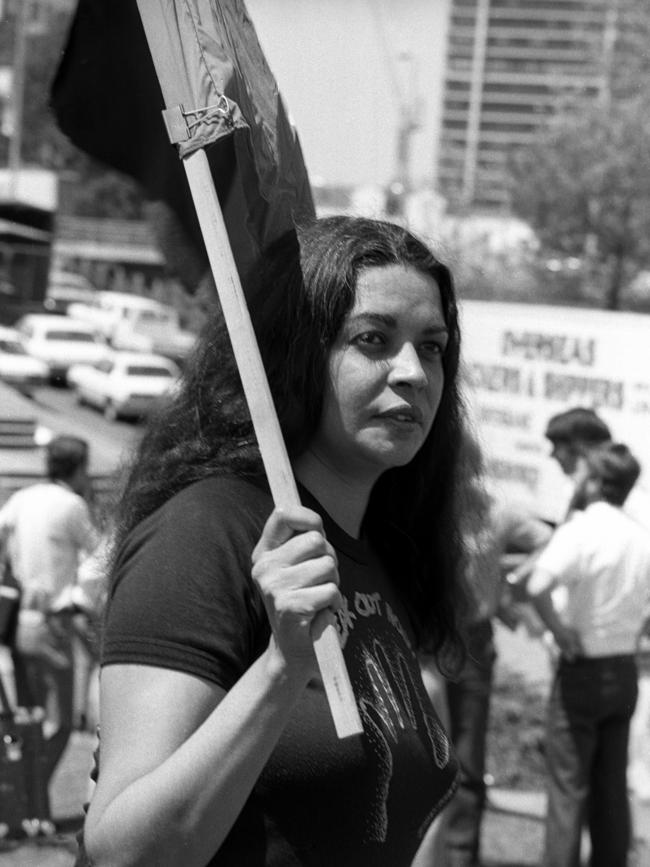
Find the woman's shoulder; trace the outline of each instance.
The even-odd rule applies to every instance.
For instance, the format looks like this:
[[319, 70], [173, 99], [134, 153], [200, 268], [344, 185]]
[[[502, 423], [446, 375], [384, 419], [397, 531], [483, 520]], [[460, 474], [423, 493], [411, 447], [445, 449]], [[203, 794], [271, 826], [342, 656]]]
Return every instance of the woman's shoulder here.
[[231, 475], [213, 475], [194, 482], [172, 496], [159, 510], [158, 521], [168, 524], [178, 522], [182, 524], [190, 523], [218, 525], [229, 527], [236, 525], [261, 527], [273, 508], [271, 496], [263, 481], [251, 480]]
[[271, 497], [263, 482], [254, 481], [232, 475], [219, 474], [204, 477], [185, 486], [133, 527], [119, 545], [122, 552], [131, 552], [155, 541], [157, 546], [163, 544], [169, 549], [181, 544], [186, 549], [200, 540], [202, 545], [221, 544], [228, 538], [235, 544], [239, 541], [258, 537], [273, 506]]
[[134, 526], [121, 542], [117, 551], [114, 564], [115, 576], [141, 568], [147, 571], [154, 565], [156, 572], [175, 570], [180, 564], [199, 573], [206, 563], [235, 562], [247, 563], [253, 548], [272, 509], [272, 499], [262, 484], [233, 476], [215, 475], [193, 482], [175, 494], [156, 510]]
[[240, 477], [233, 474], [214, 474], [191, 483], [179, 491], [166, 504], [175, 507], [185, 507], [188, 503], [205, 501], [214, 502], [220, 502], [234, 506], [265, 508], [272, 501], [268, 488], [263, 480]]

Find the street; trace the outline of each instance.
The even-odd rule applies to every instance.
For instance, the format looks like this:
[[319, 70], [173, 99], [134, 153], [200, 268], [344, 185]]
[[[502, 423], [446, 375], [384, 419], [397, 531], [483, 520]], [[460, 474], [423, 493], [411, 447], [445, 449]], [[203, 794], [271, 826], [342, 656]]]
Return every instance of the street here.
[[100, 412], [92, 408], [78, 406], [72, 389], [61, 387], [43, 387], [35, 391], [31, 402], [39, 424], [58, 433], [73, 433], [88, 440], [91, 447], [91, 468], [95, 467], [100, 471], [114, 469], [127, 454], [132, 445], [137, 442], [143, 431], [143, 424], [120, 420], [113, 422], [107, 421]]

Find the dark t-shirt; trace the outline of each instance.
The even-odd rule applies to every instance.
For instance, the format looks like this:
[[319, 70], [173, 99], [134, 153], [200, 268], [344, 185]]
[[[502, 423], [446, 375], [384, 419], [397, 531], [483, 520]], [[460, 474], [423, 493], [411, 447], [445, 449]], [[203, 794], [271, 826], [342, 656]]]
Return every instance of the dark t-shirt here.
[[[303, 502], [323, 515], [326, 535], [337, 551], [344, 607], [338, 616], [338, 629], [365, 733], [341, 740], [336, 736], [322, 685], [314, 681], [306, 688], [279, 742], [231, 832], [210, 863], [213, 867], [321, 867], [397, 867], [409, 865], [427, 826], [452, 793], [458, 768], [448, 741], [424, 690], [412, 644], [408, 617], [383, 567], [367, 545], [346, 535], [304, 489]], [[270, 632], [262, 600], [251, 578], [251, 553], [273, 504], [268, 494], [247, 482], [232, 478], [212, 478], [193, 484], [144, 521], [127, 539], [116, 565], [117, 586], [109, 606], [103, 650], [103, 665], [134, 662], [182, 670], [230, 689], [268, 644]]]

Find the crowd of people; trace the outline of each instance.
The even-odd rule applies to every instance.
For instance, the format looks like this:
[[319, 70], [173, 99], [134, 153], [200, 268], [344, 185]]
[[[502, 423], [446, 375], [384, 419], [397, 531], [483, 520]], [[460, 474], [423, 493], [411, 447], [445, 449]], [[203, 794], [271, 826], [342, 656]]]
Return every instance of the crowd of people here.
[[[534, 612], [553, 652], [554, 668], [545, 744], [549, 788], [543, 867], [579, 867], [583, 826], [591, 834], [591, 867], [625, 867], [632, 838], [627, 788], [628, 741], [637, 695], [636, 643], [650, 615], [650, 533], [630, 504], [641, 466], [592, 409], [574, 408], [550, 419], [545, 433], [571, 487], [566, 513], [555, 527], [487, 483], [479, 436], [465, 414], [459, 371], [461, 336], [452, 274], [427, 245], [401, 226], [365, 218], [329, 217], [285, 235], [264, 253], [246, 284], [251, 315], [302, 506], [275, 508], [222, 317], [215, 309], [184, 372], [181, 387], [148, 425], [131, 462], [102, 543], [89, 506], [88, 445], [74, 436], [57, 436], [47, 447], [47, 481], [15, 493], [0, 510], [0, 538], [7, 567], [21, 589], [20, 610], [10, 636], [19, 703], [45, 707], [49, 774], [59, 762], [73, 727], [73, 629], [76, 612], [102, 612], [100, 722], [94, 786], [80, 841], [77, 865], [325, 865], [389, 867], [479, 867], [486, 796], [486, 746], [496, 659], [495, 623], [517, 629], [524, 607]], [[313, 648], [313, 638], [324, 624], [335, 624], [361, 719], [363, 734], [337, 739]]]

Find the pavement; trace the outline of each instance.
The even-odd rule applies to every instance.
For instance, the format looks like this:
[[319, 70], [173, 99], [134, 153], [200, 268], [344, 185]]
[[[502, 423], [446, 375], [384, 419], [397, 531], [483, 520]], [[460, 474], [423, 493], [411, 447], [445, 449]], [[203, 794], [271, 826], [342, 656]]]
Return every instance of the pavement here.
[[42, 476], [44, 469], [43, 450], [34, 443], [43, 445], [51, 435], [72, 434], [84, 437], [91, 442], [90, 459], [90, 472], [92, 476], [104, 476], [114, 474], [125, 452], [141, 433], [137, 426], [120, 425], [116, 430], [94, 424], [95, 417], [71, 416], [50, 399], [47, 403], [48, 389], [35, 390], [33, 397], [26, 397], [0, 380], [0, 482], [3, 477], [19, 474]]
[[95, 740], [95, 736], [85, 732], [74, 732], [67, 749], [50, 783], [50, 803], [53, 818], [59, 832], [55, 837], [46, 839], [0, 841], [0, 867], [71, 867], [74, 863], [76, 851], [75, 833], [82, 827], [83, 805], [87, 800], [90, 789], [89, 777]]
[[[52, 781], [50, 790], [52, 813], [60, 833], [52, 839], [33, 841], [8, 841], [0, 845], [0, 867], [73, 867], [76, 853], [75, 835], [82, 825], [83, 805], [89, 794], [89, 776], [95, 739], [90, 733], [75, 732]], [[536, 792], [515, 792], [494, 788], [490, 794], [483, 832], [483, 853], [486, 867], [526, 867], [537, 864], [542, 844], [544, 796]]]
[[[76, 853], [75, 833], [82, 827], [83, 805], [88, 799], [91, 784], [89, 780], [95, 736], [84, 732], [75, 732], [51, 783], [50, 792], [52, 813], [59, 832], [53, 839], [32, 841], [28, 840], [0, 842], [0, 867], [73, 867]], [[542, 850], [545, 808], [545, 794], [538, 791], [523, 791], [492, 787], [488, 791], [488, 802], [482, 829], [482, 849], [483, 867], [535, 867], [539, 864]], [[633, 797], [634, 826], [636, 841], [634, 858], [629, 867], [650, 867], [650, 799], [643, 802]]]
[[[0, 867], [73, 867], [76, 853], [75, 835], [82, 825], [83, 807], [91, 790], [89, 777], [96, 737], [86, 732], [75, 732], [51, 782], [50, 793], [52, 813], [59, 832], [55, 837], [45, 840], [0, 841]], [[488, 801], [482, 829], [482, 867], [538, 867], [542, 851], [546, 800], [544, 792], [515, 790], [492, 786], [488, 792]], [[538, 641], [533, 642], [524, 634], [498, 630], [496, 638], [499, 655], [498, 677], [507, 677], [516, 674], [525, 677], [527, 682], [545, 690], [550, 679], [550, 666], [547, 652]], [[646, 800], [632, 796], [635, 842], [635, 851], [629, 867], [650, 867], [650, 791]], [[584, 853], [586, 858], [589, 843], [585, 840]]]
[[[82, 823], [83, 805], [89, 794], [89, 776], [95, 739], [90, 733], [75, 732], [52, 782], [50, 791], [52, 812], [60, 832], [52, 839], [40, 841], [10, 841], [0, 845], [0, 867], [73, 867], [76, 853], [75, 835]], [[490, 788], [483, 827], [482, 854], [484, 867], [534, 867], [539, 864], [542, 849], [545, 797], [543, 793]], [[634, 867], [650, 867], [650, 800], [643, 803], [634, 800], [635, 833], [638, 838]]]

